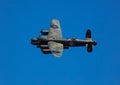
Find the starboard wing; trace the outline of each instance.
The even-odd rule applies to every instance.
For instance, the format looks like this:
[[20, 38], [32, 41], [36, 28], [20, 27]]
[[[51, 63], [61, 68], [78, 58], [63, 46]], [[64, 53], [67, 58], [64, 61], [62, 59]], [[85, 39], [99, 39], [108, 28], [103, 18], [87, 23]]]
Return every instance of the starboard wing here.
[[52, 40], [62, 39], [62, 35], [59, 21], [55, 19], [53, 19], [50, 25], [50, 28], [49, 33], [47, 39]]
[[52, 41], [50, 41], [49, 43], [48, 41], [48, 45], [51, 52], [55, 57], [61, 57], [62, 56], [63, 48], [63, 44], [54, 42]]

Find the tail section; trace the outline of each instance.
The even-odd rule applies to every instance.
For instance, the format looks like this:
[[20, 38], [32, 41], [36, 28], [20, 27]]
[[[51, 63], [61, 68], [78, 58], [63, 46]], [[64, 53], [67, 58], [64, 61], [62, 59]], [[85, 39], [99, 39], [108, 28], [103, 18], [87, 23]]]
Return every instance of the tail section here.
[[95, 41], [93, 41], [91, 37], [92, 37], [91, 34], [91, 30], [89, 28], [86, 33], [86, 42], [88, 42], [88, 44], [86, 44], [87, 50], [87, 52], [92, 52], [93, 48], [93, 46], [97, 44]]
[[86, 33], [86, 40], [92, 40], [91, 37], [91, 30], [89, 28]]

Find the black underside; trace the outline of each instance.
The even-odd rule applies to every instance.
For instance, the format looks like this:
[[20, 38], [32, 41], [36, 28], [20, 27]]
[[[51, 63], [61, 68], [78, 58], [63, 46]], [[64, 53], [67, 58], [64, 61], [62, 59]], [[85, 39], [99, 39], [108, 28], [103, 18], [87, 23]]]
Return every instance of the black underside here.
[[39, 45], [48, 45], [48, 42], [51, 41], [57, 42], [63, 44], [63, 45], [65, 48], [79, 46], [86, 46], [86, 44], [89, 44], [96, 45], [96, 42], [95, 41], [91, 42], [81, 41], [71, 40], [67, 41], [69, 40], [39, 40], [32, 42], [31, 40], [31, 44], [36, 45], [39, 47]]
[[[52, 52], [50, 51], [43, 51], [43, 49], [49, 49], [49, 47], [40, 47], [40, 45], [48, 45], [48, 42], [51, 41], [57, 42], [63, 44], [64, 48], [65, 49], [69, 49], [69, 47], [73, 47], [84, 46], [89, 45], [87, 47], [87, 51], [90, 52], [92, 52], [92, 46], [97, 44], [96, 43], [95, 41], [91, 42], [82, 41], [70, 40], [47, 40], [43, 39], [45, 40], [41, 39], [37, 39], [39, 40], [34, 41], [36, 40], [32, 41], [31, 39], [31, 44], [35, 45], [38, 47], [36, 48], [41, 48], [41, 51], [45, 54], [49, 54]], [[87, 33], [88, 34], [92, 33], [88, 30]], [[87, 37], [92, 37], [90, 35]]]

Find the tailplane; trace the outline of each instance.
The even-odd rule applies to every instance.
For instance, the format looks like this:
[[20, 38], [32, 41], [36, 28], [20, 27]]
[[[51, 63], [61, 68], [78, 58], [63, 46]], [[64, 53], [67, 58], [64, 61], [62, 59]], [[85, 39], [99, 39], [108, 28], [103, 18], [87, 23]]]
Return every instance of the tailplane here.
[[88, 52], [92, 52], [93, 48], [93, 45], [91, 35], [91, 30], [89, 28], [86, 32], [86, 42], [90, 42], [87, 44], [86, 43], [87, 51]]
[[89, 28], [86, 32], [86, 40], [89, 39], [87, 40], [91, 39], [91, 30]]

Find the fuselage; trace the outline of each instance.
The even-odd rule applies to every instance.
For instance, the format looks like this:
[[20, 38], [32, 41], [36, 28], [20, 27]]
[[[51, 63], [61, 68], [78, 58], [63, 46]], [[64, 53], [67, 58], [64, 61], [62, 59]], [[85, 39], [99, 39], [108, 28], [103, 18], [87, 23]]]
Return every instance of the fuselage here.
[[[35, 38], [34, 37], [31, 41], [31, 44], [35, 45], [39, 45], [37, 46], [42, 45], [48, 45], [48, 42], [52, 41], [55, 42], [60, 43], [64, 45], [64, 47], [70, 47], [81, 46], [85, 46], [87, 42], [86, 40], [82, 40], [74, 38], [68, 39], [61, 39], [57, 40], [51, 39], [47, 39], [47, 37], [45, 36], [43, 37], [42, 35], [41, 37]], [[88, 41], [88, 45], [90, 43], [94, 45], [97, 43], [94, 41], [90, 41], [92, 42]]]
[[41, 30], [40, 33], [41, 31], [41, 36], [40, 36], [36, 38], [32, 38], [31, 40], [31, 44], [36, 45], [38, 49], [39, 47], [44, 54], [48, 54], [52, 53], [54, 56], [58, 57], [62, 56], [63, 49], [69, 49], [69, 47], [73, 47], [86, 46], [88, 52], [92, 52], [93, 45], [94, 47], [97, 43], [96, 42], [92, 40], [91, 36], [91, 32], [90, 29], [87, 30], [86, 35], [86, 39], [84, 40], [79, 39], [75, 38], [73, 38], [67, 39], [62, 37], [62, 34], [59, 20], [55, 19], [53, 19], [50, 24], [50, 29], [48, 30]]

